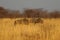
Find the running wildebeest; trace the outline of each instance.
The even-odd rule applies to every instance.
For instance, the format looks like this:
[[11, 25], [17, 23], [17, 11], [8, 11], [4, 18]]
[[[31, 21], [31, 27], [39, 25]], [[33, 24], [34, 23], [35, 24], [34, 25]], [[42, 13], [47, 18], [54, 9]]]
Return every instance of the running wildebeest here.
[[23, 19], [22, 20], [24, 24], [29, 24], [29, 21], [25, 18]]
[[33, 24], [39, 23], [43, 23], [43, 20], [40, 18], [32, 18], [31, 23], [35, 23]]
[[19, 24], [23, 24], [21, 23], [28, 24], [30, 23], [28, 21], [25, 17], [24, 19], [18, 20], [17, 19], [14, 23], [14, 25]]
[[22, 20], [16, 20], [14, 23], [14, 25], [19, 24], [23, 23], [22, 22]]

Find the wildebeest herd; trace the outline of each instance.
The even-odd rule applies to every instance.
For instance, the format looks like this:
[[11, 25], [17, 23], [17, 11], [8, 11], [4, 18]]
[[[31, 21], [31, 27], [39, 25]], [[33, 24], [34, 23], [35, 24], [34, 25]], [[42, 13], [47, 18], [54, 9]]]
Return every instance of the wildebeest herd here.
[[42, 25], [43, 21], [41, 18], [33, 18], [30, 20], [26, 19], [28, 18], [22, 18], [24, 19], [19, 19], [14, 21], [14, 25], [19, 24], [23, 24], [28, 25], [30, 23], [35, 23], [33, 24], [41, 23]]

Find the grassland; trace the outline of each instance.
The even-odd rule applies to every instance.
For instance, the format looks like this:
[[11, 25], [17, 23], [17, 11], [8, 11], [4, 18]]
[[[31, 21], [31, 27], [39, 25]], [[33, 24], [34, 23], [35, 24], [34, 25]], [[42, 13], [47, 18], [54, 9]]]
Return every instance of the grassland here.
[[27, 24], [29, 25], [21, 24], [14, 25], [14, 21], [18, 19], [19, 19], [21, 18], [12, 19], [6, 18], [2, 18], [4, 19], [0, 19], [0, 40], [60, 40], [60, 19], [59, 18], [55, 19], [51, 18], [53, 19], [43, 19], [44, 23], [43, 21], [43, 24], [39, 23], [40, 24], [35, 24], [35, 25], [32, 23]]

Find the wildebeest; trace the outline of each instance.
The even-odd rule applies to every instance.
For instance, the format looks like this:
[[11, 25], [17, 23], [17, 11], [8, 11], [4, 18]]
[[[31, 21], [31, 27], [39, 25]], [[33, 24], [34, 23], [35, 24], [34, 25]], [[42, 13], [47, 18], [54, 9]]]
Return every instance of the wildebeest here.
[[14, 25], [19, 24], [23, 23], [22, 22], [22, 20], [16, 20], [15, 22], [14, 20]]
[[40, 18], [32, 18], [31, 23], [35, 23], [33, 24], [39, 23], [43, 23], [43, 20]]
[[21, 20], [23, 21], [22, 22], [25, 24], [29, 24], [29, 21], [25, 18]]
[[21, 19], [14, 21], [14, 25], [19, 24], [29, 24], [28, 20], [25, 18], [23, 19], [19, 20]]

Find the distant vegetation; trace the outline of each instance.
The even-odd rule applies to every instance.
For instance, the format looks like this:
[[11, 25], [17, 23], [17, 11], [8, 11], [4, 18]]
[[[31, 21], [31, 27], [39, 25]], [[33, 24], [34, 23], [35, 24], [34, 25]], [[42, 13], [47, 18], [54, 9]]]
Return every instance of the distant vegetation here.
[[41, 9], [43, 8], [37, 9], [25, 9], [23, 13], [22, 12], [21, 14], [19, 10], [15, 10], [5, 9], [4, 7], [0, 7], [0, 18], [60, 18], [60, 11], [55, 11], [49, 12], [46, 10]]

